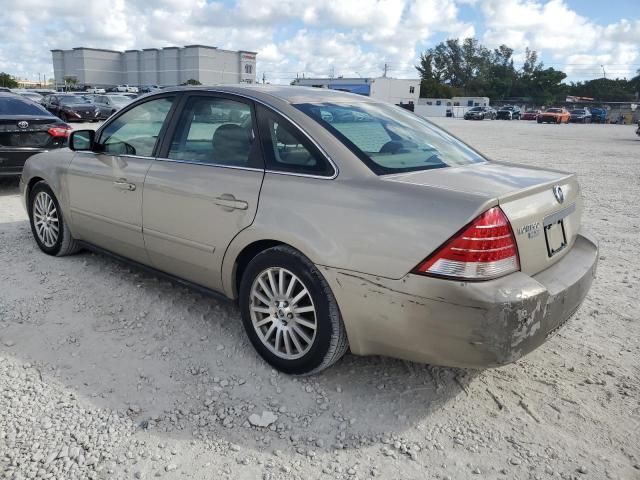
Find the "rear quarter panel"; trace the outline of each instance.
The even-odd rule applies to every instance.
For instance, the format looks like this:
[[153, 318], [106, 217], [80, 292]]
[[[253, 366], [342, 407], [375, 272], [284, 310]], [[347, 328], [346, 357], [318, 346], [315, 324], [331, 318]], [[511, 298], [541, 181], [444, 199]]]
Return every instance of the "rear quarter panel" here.
[[378, 177], [363, 179], [325, 180], [267, 173], [264, 180], [257, 213], [254, 223], [238, 235], [229, 246], [223, 262], [223, 284], [227, 295], [234, 297], [234, 268], [235, 260], [244, 247], [256, 241], [268, 239], [286, 243], [301, 251], [315, 264], [365, 273], [382, 277], [398, 279], [403, 277], [429, 254], [474, 217], [497, 202], [481, 196], [435, 188], [385, 181]]

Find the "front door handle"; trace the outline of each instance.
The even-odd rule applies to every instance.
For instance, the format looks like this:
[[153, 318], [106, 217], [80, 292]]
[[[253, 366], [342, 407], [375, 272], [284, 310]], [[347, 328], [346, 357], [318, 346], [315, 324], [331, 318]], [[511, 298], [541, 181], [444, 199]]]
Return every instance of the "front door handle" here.
[[133, 191], [136, 189], [136, 185], [125, 181], [114, 181], [113, 184], [115, 188], [122, 190], [129, 191]]
[[223, 194], [222, 196], [216, 197], [214, 203], [219, 206], [228, 211], [234, 210], [248, 210], [248, 203], [245, 201], [236, 199], [234, 195], [230, 194]]

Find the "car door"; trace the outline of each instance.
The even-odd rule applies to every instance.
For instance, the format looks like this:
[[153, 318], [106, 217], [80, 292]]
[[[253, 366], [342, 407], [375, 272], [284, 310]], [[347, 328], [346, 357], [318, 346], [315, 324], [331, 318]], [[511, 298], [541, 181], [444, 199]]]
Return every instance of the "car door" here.
[[98, 131], [96, 138], [101, 152], [76, 152], [69, 167], [67, 176], [71, 213], [74, 233], [77, 237], [113, 252], [143, 263], [149, 263], [142, 234], [142, 199], [144, 178], [153, 161], [155, 149], [170, 116], [176, 96], [169, 95], [151, 99], [133, 106], [114, 118]]
[[238, 233], [252, 223], [257, 210], [259, 193], [264, 175], [264, 164], [255, 121], [254, 107], [250, 101], [232, 95], [196, 93], [185, 96], [180, 115], [176, 115], [159, 156], [150, 168], [145, 181], [143, 209], [143, 234], [149, 257], [156, 268], [215, 290], [221, 290], [221, 264], [227, 246]]

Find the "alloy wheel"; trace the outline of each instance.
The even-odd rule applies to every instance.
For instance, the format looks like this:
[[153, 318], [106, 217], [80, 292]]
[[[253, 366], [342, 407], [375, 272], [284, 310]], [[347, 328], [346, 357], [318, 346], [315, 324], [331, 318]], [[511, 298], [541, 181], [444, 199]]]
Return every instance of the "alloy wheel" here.
[[50, 248], [54, 246], [58, 240], [60, 232], [60, 222], [56, 206], [52, 198], [47, 192], [41, 191], [36, 196], [33, 202], [33, 217], [35, 229], [39, 239], [46, 247]]
[[282, 359], [291, 360], [300, 358], [309, 352], [315, 339], [318, 326], [315, 307], [309, 290], [303, 282], [292, 272], [282, 267], [272, 267], [264, 270], [254, 279], [250, 293], [249, 310], [253, 327], [260, 340], [269, 351]]

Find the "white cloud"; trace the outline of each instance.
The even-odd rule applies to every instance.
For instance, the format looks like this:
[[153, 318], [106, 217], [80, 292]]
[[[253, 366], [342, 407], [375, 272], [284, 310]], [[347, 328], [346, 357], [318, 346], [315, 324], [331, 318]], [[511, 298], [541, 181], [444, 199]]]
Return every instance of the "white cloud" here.
[[[385, 62], [391, 66], [390, 74], [402, 77], [416, 76], [414, 66], [421, 51], [433, 45], [436, 39], [472, 36], [479, 32], [484, 32], [481, 40], [491, 45], [507, 43], [520, 55], [526, 46], [540, 50], [546, 61], [558, 65], [583, 63], [608, 64], [627, 64], [637, 62], [640, 42], [640, 19], [623, 19], [611, 25], [600, 25], [572, 10], [561, 0], [324, 0], [237, 0], [230, 6], [220, 1], [194, 0], [103, 0], [99, 2], [83, 0], [23, 0], [19, 1], [0, 0], [0, 70], [36, 79], [39, 73], [52, 74], [51, 49], [84, 46], [112, 49], [146, 48], [190, 44], [209, 44], [224, 48], [253, 50], [258, 52], [258, 76], [265, 72], [268, 81], [287, 82], [298, 73], [326, 75], [332, 70], [337, 75], [380, 75]], [[461, 19], [461, 8], [476, 14], [479, 20], [472, 22]], [[577, 75], [585, 73], [574, 65], [565, 65], [568, 72]]]
[[[546, 63], [562, 70], [574, 78], [593, 78], [599, 76], [600, 65], [609, 65], [613, 77], [629, 77], [634, 75], [637, 67], [632, 64], [640, 55], [640, 20], [630, 21], [622, 18], [618, 23], [602, 26], [572, 10], [563, 0], [480, 0], [479, 6], [484, 16], [484, 22], [487, 28], [482, 40], [492, 47], [503, 43], [513, 48], [520, 54], [527, 47], [536, 50], [543, 56], [550, 60]], [[607, 8], [603, 2], [602, 8]]]

